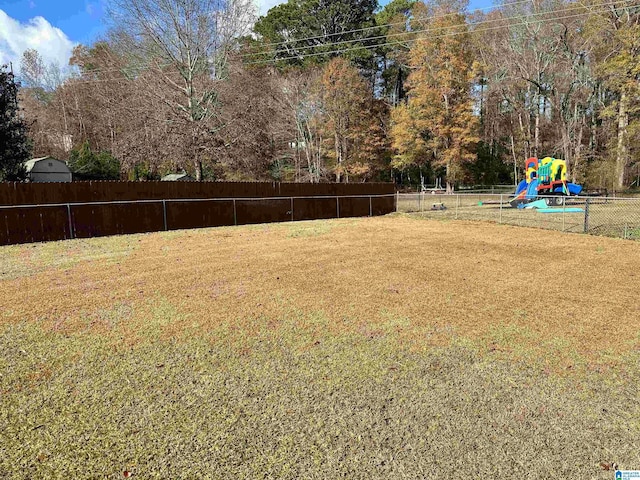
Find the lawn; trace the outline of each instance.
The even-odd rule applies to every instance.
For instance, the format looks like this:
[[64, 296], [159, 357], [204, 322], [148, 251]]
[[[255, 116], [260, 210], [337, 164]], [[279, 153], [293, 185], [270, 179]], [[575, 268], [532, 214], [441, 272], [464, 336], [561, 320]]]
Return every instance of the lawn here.
[[[632, 198], [623, 198], [613, 199], [606, 197], [590, 197], [587, 211], [585, 196], [568, 198], [564, 207], [556, 207], [554, 213], [543, 213], [535, 209], [524, 209], [512, 208], [509, 203], [511, 195], [470, 194], [454, 195], [432, 195], [408, 194], [399, 196], [397, 208], [399, 212], [414, 213], [431, 218], [445, 218], [463, 220], [483, 220], [518, 226], [525, 226], [576, 233], [585, 233], [636, 240], [640, 240], [640, 199]], [[442, 205], [442, 209], [433, 207]]]
[[232, 227], [0, 247], [0, 469], [0, 478], [153, 478], [550, 478], [613, 479], [612, 462], [626, 469], [640, 469], [640, 301], [640, 243], [479, 222], [413, 218], [398, 214], [384, 217]]

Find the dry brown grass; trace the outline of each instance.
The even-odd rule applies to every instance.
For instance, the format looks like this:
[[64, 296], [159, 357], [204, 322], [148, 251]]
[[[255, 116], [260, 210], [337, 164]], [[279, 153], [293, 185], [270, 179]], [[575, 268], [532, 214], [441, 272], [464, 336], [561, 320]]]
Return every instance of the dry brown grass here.
[[184, 231], [0, 248], [0, 471], [0, 478], [121, 478], [124, 470], [145, 478], [613, 478], [599, 466], [614, 461], [629, 469], [639, 467], [640, 406], [637, 401], [640, 351], [640, 243], [475, 222], [427, 220], [397, 215], [380, 218], [305, 222]]
[[[495, 329], [509, 326], [520, 330], [519, 343], [535, 348], [550, 347], [561, 338], [565, 349], [590, 356], [637, 348], [640, 306], [636, 296], [640, 285], [640, 245], [623, 241], [469, 222], [422, 221], [400, 216], [380, 218], [204, 230], [120, 237], [118, 249], [130, 253], [105, 263], [103, 254], [88, 260], [86, 254], [68, 247], [74, 242], [58, 242], [59, 252], [68, 265], [63, 269], [34, 267], [33, 274], [24, 268], [25, 251], [30, 259], [39, 257], [38, 250], [47, 250], [49, 262], [60, 262], [50, 244], [11, 247], [13, 256], [3, 259], [3, 269], [14, 274], [1, 282], [0, 307], [3, 323], [41, 320], [54, 329], [84, 329], [87, 318], [120, 304], [131, 310], [134, 320], [144, 321], [158, 297], [179, 309], [180, 318], [165, 327], [165, 335], [178, 335], [185, 325], [197, 325], [200, 330], [213, 330], [234, 320], [261, 317], [277, 319], [289, 309], [323, 313], [333, 330], [353, 329], [371, 334], [390, 328], [414, 347], [450, 340], [453, 334], [476, 339], [489, 337]], [[102, 322], [94, 319], [88, 324], [98, 329]], [[133, 321], [118, 326], [125, 329], [138, 323]], [[110, 242], [114, 239], [94, 239], [92, 243]]]

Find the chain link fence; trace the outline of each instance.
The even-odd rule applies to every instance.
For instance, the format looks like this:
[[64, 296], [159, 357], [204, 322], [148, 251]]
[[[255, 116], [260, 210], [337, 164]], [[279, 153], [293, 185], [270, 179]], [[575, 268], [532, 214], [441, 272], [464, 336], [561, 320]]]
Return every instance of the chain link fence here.
[[496, 223], [532, 227], [578, 233], [584, 233], [636, 240], [640, 240], [640, 198], [590, 197], [549, 197], [542, 208], [515, 208], [510, 203], [514, 195], [504, 194], [440, 194], [416, 193], [414, 194], [397, 194], [396, 204], [398, 212], [418, 214], [427, 217], [438, 218], [492, 221]]

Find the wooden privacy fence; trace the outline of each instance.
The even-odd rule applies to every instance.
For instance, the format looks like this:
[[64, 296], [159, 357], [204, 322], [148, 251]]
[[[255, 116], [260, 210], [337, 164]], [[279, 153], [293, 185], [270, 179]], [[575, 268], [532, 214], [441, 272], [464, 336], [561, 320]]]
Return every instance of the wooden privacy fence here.
[[235, 182], [91, 182], [63, 183], [0, 183], [0, 245], [181, 229], [303, 220], [382, 215], [395, 211], [394, 185], [385, 183], [341, 184], [257, 183]]

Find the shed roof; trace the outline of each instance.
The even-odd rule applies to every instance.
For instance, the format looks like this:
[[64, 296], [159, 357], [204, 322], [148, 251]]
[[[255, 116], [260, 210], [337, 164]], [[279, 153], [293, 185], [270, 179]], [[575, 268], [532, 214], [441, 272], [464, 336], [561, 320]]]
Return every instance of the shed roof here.
[[36, 158], [31, 159], [24, 163], [27, 173], [31, 172], [34, 167], [38, 162], [46, 160], [53, 160], [62, 163], [66, 165], [66, 163], [52, 157], [48, 156], [44, 157]]
[[170, 181], [187, 180], [194, 181], [195, 179], [189, 175], [185, 173], [178, 173], [174, 174], [169, 174], [161, 178], [162, 181]]

